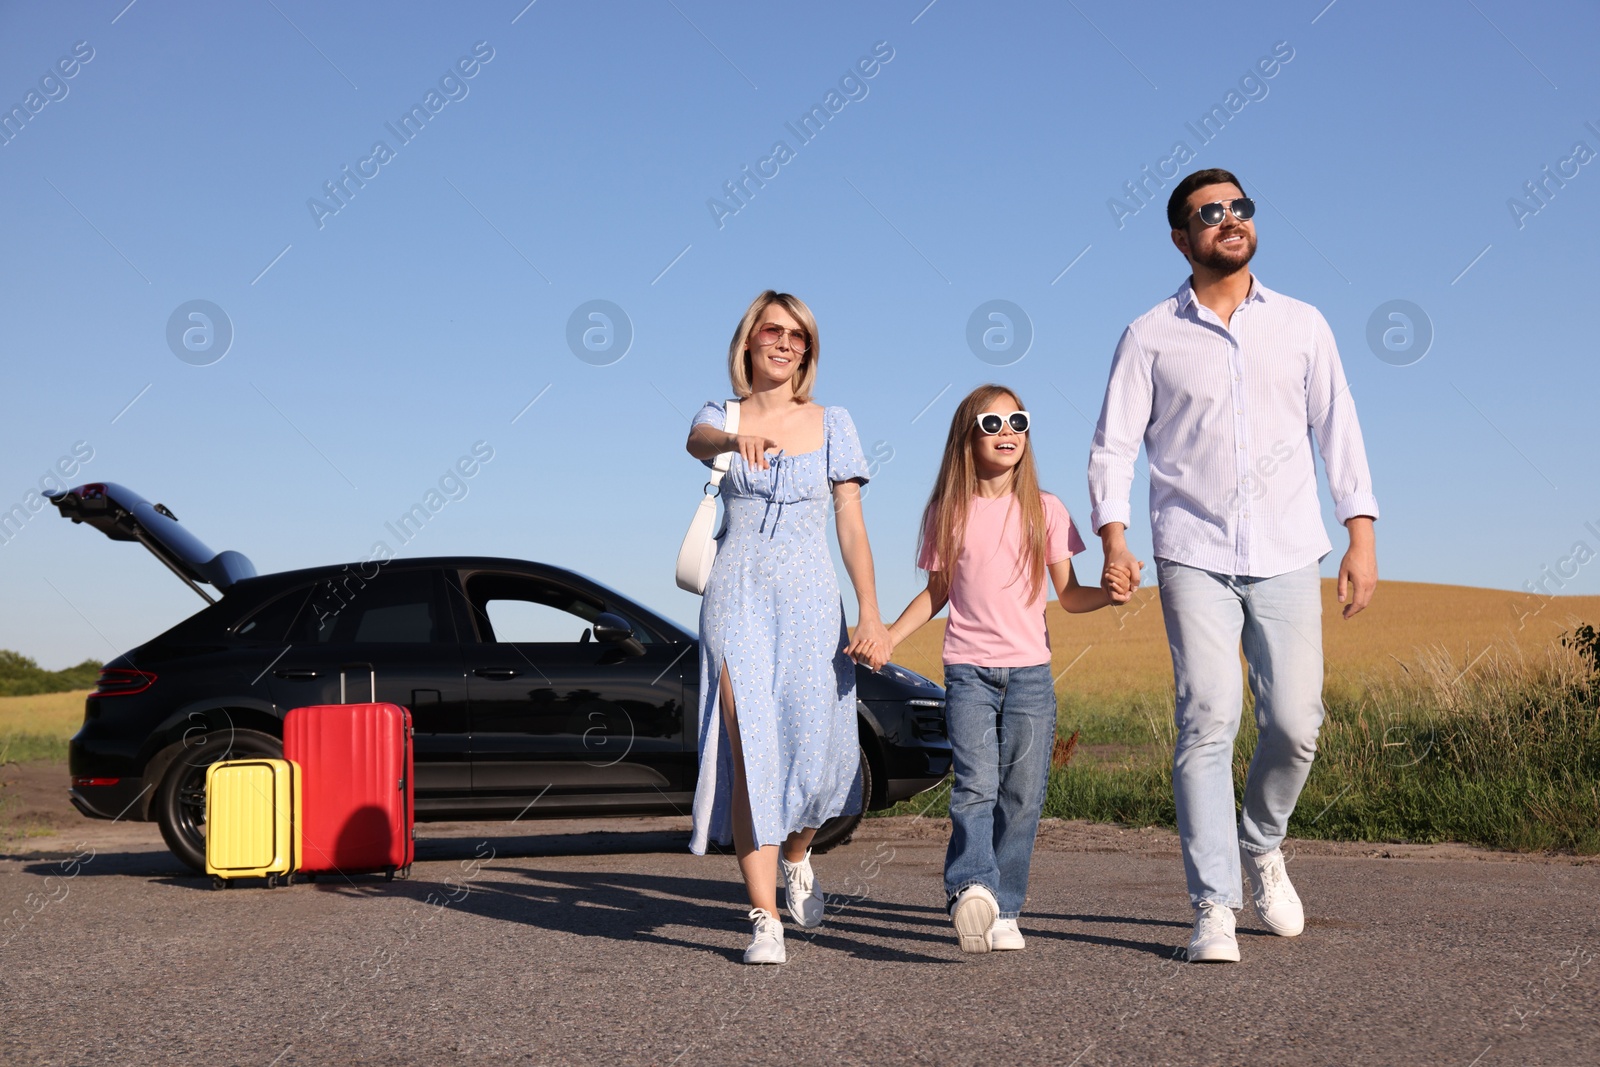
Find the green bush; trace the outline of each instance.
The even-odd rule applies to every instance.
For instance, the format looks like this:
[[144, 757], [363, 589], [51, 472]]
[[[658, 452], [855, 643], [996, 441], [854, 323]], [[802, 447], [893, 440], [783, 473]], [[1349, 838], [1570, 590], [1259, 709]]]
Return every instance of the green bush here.
[[39, 667], [35, 660], [10, 650], [0, 650], [0, 696], [18, 696], [43, 694], [93, 688], [96, 683], [102, 663], [92, 660], [86, 660], [75, 666], [58, 671], [47, 671]]

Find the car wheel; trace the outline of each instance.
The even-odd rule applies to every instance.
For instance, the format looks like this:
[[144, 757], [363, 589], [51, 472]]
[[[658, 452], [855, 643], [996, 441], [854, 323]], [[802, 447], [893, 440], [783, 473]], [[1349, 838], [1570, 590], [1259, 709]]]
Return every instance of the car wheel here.
[[225, 730], [211, 732], [187, 742], [185, 749], [173, 762], [164, 775], [154, 800], [154, 812], [167, 845], [178, 859], [197, 872], [205, 872], [205, 853], [206, 771], [210, 765], [223, 759], [256, 758], [282, 758], [282, 743], [269, 735], [243, 730]]
[[860, 765], [861, 781], [860, 804], [861, 811], [855, 814], [837, 816], [826, 821], [815, 835], [811, 846], [814, 853], [820, 854], [849, 841], [860, 822], [872, 795], [872, 774], [869, 761], [863, 748], [860, 753]]

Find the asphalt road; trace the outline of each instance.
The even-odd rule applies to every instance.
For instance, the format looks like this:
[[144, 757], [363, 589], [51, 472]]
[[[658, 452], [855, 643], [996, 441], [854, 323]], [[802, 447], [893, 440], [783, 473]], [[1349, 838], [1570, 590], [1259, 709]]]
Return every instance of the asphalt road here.
[[815, 861], [824, 888], [844, 899], [815, 934], [789, 927], [789, 964], [755, 969], [738, 962], [748, 934], [733, 860], [687, 855], [683, 820], [424, 825], [413, 878], [214, 891], [165, 852], [154, 826], [83, 822], [62, 835], [14, 843], [0, 862], [0, 903], [12, 919], [0, 937], [0, 1060], [7, 1064], [418, 1064], [456, 1061], [568, 1064], [873, 1063], [984, 1064], [1596, 1064], [1600, 1054], [1600, 864], [1569, 859], [1517, 858], [1465, 849], [1298, 844], [1289, 868], [1308, 905], [1308, 930], [1296, 940], [1270, 937], [1248, 911], [1240, 917], [1242, 964], [1191, 966], [1174, 959], [1190, 924], [1172, 835], [1057, 822], [1041, 832], [1020, 953], [962, 956], [941, 908], [942, 821], [870, 820], [851, 844]]

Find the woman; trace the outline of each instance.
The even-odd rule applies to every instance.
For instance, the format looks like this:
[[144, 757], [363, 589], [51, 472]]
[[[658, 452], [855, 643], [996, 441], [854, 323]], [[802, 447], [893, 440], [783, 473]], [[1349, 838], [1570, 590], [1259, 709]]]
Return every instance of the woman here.
[[[859, 811], [860, 782], [853, 657], [877, 667], [888, 660], [888, 634], [879, 617], [871, 556], [859, 498], [867, 465], [846, 409], [820, 406], [810, 397], [820, 355], [815, 319], [799, 298], [769, 290], [756, 297], [742, 318], [729, 347], [729, 374], [740, 411], [735, 434], [725, 432], [726, 404], [708, 402], [694, 418], [686, 448], [709, 465], [721, 452], [735, 453], [721, 487], [727, 521], [704, 596], [700, 626], [700, 770], [694, 806], [691, 851], [704, 855], [708, 839], [725, 845], [731, 836], [750, 898], [753, 933], [745, 963], [783, 963], [786, 957], [775, 886], [781, 868], [790, 916], [807, 928], [823, 921], [823, 896], [810, 867], [810, 844], [817, 828], [832, 816]], [[855, 641], [849, 642], [826, 532], [828, 496], [832, 496], [841, 553], [861, 607]]]

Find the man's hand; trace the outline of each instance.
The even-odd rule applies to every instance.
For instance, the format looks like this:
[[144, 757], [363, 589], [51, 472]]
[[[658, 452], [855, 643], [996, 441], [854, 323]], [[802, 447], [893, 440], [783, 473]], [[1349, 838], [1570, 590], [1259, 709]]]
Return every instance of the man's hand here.
[[1142, 568], [1144, 564], [1136, 559], [1134, 568], [1121, 563], [1107, 564], [1102, 577], [1102, 586], [1113, 604], [1126, 604], [1139, 584], [1139, 572], [1136, 568]]
[[1104, 561], [1100, 585], [1118, 603], [1126, 602], [1139, 585], [1139, 578], [1143, 565], [1127, 547], [1123, 533], [1124, 528], [1121, 523], [1107, 523], [1099, 530], [1102, 540]]
[[1337, 585], [1338, 601], [1344, 605], [1342, 615], [1347, 621], [1366, 608], [1372, 599], [1378, 578], [1373, 520], [1366, 516], [1354, 516], [1345, 523], [1351, 543], [1339, 566]]

